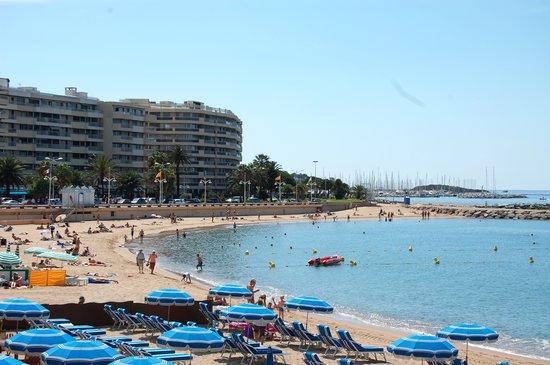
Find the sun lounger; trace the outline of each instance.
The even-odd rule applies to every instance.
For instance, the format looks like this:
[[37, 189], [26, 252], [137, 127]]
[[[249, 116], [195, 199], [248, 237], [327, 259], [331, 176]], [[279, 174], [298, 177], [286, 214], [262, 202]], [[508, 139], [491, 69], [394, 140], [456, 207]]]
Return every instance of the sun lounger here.
[[118, 308], [117, 311], [122, 319], [123, 321], [123, 325], [125, 325], [127, 329], [132, 330], [132, 331], [141, 327], [142, 326], [142, 322], [138, 319], [136, 315], [129, 314], [124, 308]]
[[239, 350], [243, 355], [243, 361], [250, 357], [249, 365], [251, 365], [254, 360], [258, 359], [262, 359], [267, 357], [268, 351], [271, 351], [273, 357], [280, 356], [286, 365], [286, 361], [284, 357], [285, 353], [281, 350], [277, 348], [271, 347], [261, 346], [255, 347], [250, 345], [245, 341], [241, 334], [234, 332], [231, 335], [231, 337], [237, 346]]
[[203, 315], [208, 322], [208, 326], [211, 327], [216, 327], [217, 323], [221, 323], [219, 317], [215, 313], [210, 310], [207, 303], [203, 302], [199, 302], [199, 310]]
[[156, 332], [160, 332], [160, 331], [157, 324], [148, 316], [138, 312], [136, 313], [136, 317], [142, 324], [142, 328], [144, 328], [147, 336], [147, 332], [150, 332], [150, 337], [154, 337], [153, 336]]
[[337, 363], [341, 365], [355, 365], [355, 361], [346, 358], [342, 358], [337, 360]]
[[107, 314], [113, 321], [113, 328], [119, 328], [124, 322], [124, 318], [122, 318], [120, 314], [112, 308], [112, 306], [108, 304], [104, 304], [104, 309]]
[[[318, 346], [322, 343], [320, 337], [306, 330], [301, 322], [294, 321], [292, 324], [293, 328], [297, 335], [300, 340], [300, 347], [298, 348], [308, 350], [310, 346]], [[306, 348], [302, 347], [302, 345], [306, 345]]]
[[305, 352], [303, 355], [303, 360], [306, 365], [325, 365], [325, 363], [320, 359], [318, 354], [313, 352]]
[[298, 337], [297, 333], [291, 328], [287, 327], [285, 323], [279, 318], [278, 318], [274, 321], [273, 326], [280, 335], [281, 337], [281, 341], [287, 341], [287, 345], [290, 345], [290, 341], [293, 340]]
[[338, 335], [344, 347], [347, 351], [347, 358], [350, 352], [356, 353], [355, 360], [360, 356], [364, 357], [368, 359], [370, 354], [373, 354], [376, 361], [378, 361], [377, 354], [382, 354], [384, 358], [384, 361], [386, 361], [385, 353], [383, 347], [370, 346], [366, 346], [359, 343], [353, 340], [349, 332], [341, 329], [342, 330], [338, 330]]
[[319, 336], [321, 340], [326, 347], [325, 355], [334, 347], [334, 353], [331, 355], [335, 356], [343, 346], [341, 340], [333, 337], [331, 331], [330, 327], [322, 324], [318, 324]]

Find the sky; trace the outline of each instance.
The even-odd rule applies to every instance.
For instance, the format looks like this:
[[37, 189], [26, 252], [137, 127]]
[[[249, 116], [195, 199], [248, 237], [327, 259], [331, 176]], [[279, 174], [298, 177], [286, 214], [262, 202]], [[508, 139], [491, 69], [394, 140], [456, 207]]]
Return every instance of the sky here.
[[550, 0], [456, 0], [387, 0], [287, 0], [271, 1], [249, 0], [154, 1], [136, 0], [0, 0], [2, 35], [0, 51], [0, 77], [10, 78], [12, 87], [33, 85], [43, 92], [63, 94], [65, 86], [73, 86], [103, 100], [142, 98], [177, 101], [198, 100], [208, 105], [232, 110], [243, 122], [243, 163], [250, 163], [257, 154], [266, 154], [287, 171], [341, 179], [352, 184], [363, 182], [370, 176], [408, 179], [412, 182], [459, 182], [467, 187], [506, 189], [550, 189]]

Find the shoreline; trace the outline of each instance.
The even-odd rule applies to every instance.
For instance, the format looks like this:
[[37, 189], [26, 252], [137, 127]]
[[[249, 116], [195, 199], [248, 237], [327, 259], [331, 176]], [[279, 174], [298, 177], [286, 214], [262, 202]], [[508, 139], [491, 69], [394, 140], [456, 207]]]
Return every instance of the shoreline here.
[[[107, 267], [62, 265], [70, 274], [84, 275], [88, 272], [94, 271], [105, 276], [112, 272], [116, 273], [119, 284], [103, 285], [91, 285], [79, 287], [37, 287], [15, 291], [11, 290], [0, 290], [0, 298], [13, 297], [23, 297], [50, 304], [76, 302], [80, 295], [84, 295], [88, 301], [115, 301], [119, 298], [141, 302], [147, 293], [160, 287], [175, 287], [184, 290], [198, 300], [202, 300], [206, 298], [209, 285], [193, 275], [193, 284], [188, 284], [181, 281], [181, 274], [158, 266], [157, 275], [143, 274], [136, 274], [135, 257], [128, 246], [134, 241], [124, 242], [124, 235], [128, 234], [129, 228], [114, 228], [112, 233], [84, 234], [88, 226], [96, 226], [93, 221], [70, 223], [70, 230], [76, 230], [82, 236], [83, 246], [89, 246], [96, 258], [107, 263]], [[311, 314], [311, 319], [322, 318], [322, 322], [332, 327], [334, 332], [337, 328], [347, 328], [359, 342], [385, 347], [395, 340], [412, 331], [377, 325], [360, 318], [347, 320], [340, 315], [330, 317]], [[203, 231], [230, 226], [234, 222], [217, 219], [212, 223], [209, 218], [185, 218], [173, 225], [166, 218], [160, 219], [105, 221], [106, 224], [123, 224], [127, 222], [137, 227], [136, 232], [144, 228], [146, 237], [162, 237], [175, 234], [176, 228], [181, 232]], [[550, 359], [520, 355], [497, 349], [489, 349], [482, 346], [470, 346], [469, 356], [478, 364], [494, 365], [498, 361], [508, 361], [514, 364], [550, 364]], [[417, 207], [406, 207], [391, 205], [382, 205], [378, 207], [360, 207], [354, 217], [354, 209], [335, 213], [339, 220], [345, 219], [348, 214], [352, 220], [378, 219], [378, 211], [381, 207], [388, 211], [403, 210], [403, 215], [395, 215], [394, 219], [421, 218]], [[260, 220], [250, 216], [234, 221], [241, 225], [269, 224], [295, 222], [309, 222], [309, 218], [302, 216], [294, 216], [264, 217]], [[33, 224], [24, 226], [14, 226], [14, 232], [20, 236], [26, 229], [32, 245], [51, 244], [51, 241], [39, 241], [40, 234]], [[301, 362], [301, 351], [293, 351], [287, 359], [290, 364]], [[305, 320], [305, 315], [298, 312], [288, 312], [286, 320]], [[399, 359], [387, 354], [388, 362], [394, 364], [411, 364], [416, 362]], [[23, 262], [29, 265], [33, 258], [28, 254], [22, 254]], [[463, 356], [465, 345], [453, 342]], [[435, 218], [459, 218], [455, 216], [437, 214]], [[199, 363], [216, 364], [215, 360], [204, 362], [201, 355]], [[213, 354], [211, 359], [217, 359], [220, 355]], [[115, 285], [117, 290], [109, 290]], [[26, 246], [21, 246], [22, 252]], [[273, 345], [279, 347], [279, 342]]]

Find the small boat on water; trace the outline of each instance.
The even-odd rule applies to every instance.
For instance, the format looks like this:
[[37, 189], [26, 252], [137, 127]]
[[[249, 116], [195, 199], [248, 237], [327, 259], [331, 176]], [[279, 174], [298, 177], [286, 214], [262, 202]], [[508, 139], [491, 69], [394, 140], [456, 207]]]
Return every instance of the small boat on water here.
[[344, 261], [344, 257], [339, 255], [333, 255], [331, 256], [327, 256], [323, 257], [313, 258], [308, 261], [308, 265], [311, 266], [328, 266], [335, 265], [339, 264]]

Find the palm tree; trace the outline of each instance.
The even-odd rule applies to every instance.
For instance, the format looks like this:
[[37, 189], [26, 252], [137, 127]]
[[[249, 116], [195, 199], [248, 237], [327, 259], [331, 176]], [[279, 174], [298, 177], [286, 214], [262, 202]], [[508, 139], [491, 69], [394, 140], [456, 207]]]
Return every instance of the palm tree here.
[[94, 184], [99, 187], [101, 187], [101, 196], [105, 195], [105, 184], [104, 179], [110, 172], [115, 166], [114, 161], [109, 157], [105, 155], [93, 155], [89, 160], [88, 164], [90, 168], [94, 174]]
[[169, 152], [169, 157], [175, 166], [176, 187], [176, 191], [177, 197], [180, 197], [180, 166], [183, 166], [185, 164], [189, 164], [190, 160], [189, 156], [181, 146], [177, 145]]
[[24, 166], [21, 161], [12, 156], [8, 156], [0, 160], [0, 185], [5, 187], [6, 195], [9, 196], [12, 187], [20, 186], [24, 184], [24, 179], [23, 174]]
[[143, 177], [136, 171], [129, 171], [129, 172], [117, 178], [117, 184], [118, 188], [117, 189], [119, 194], [125, 197], [134, 198], [135, 192], [142, 188], [143, 184]]

